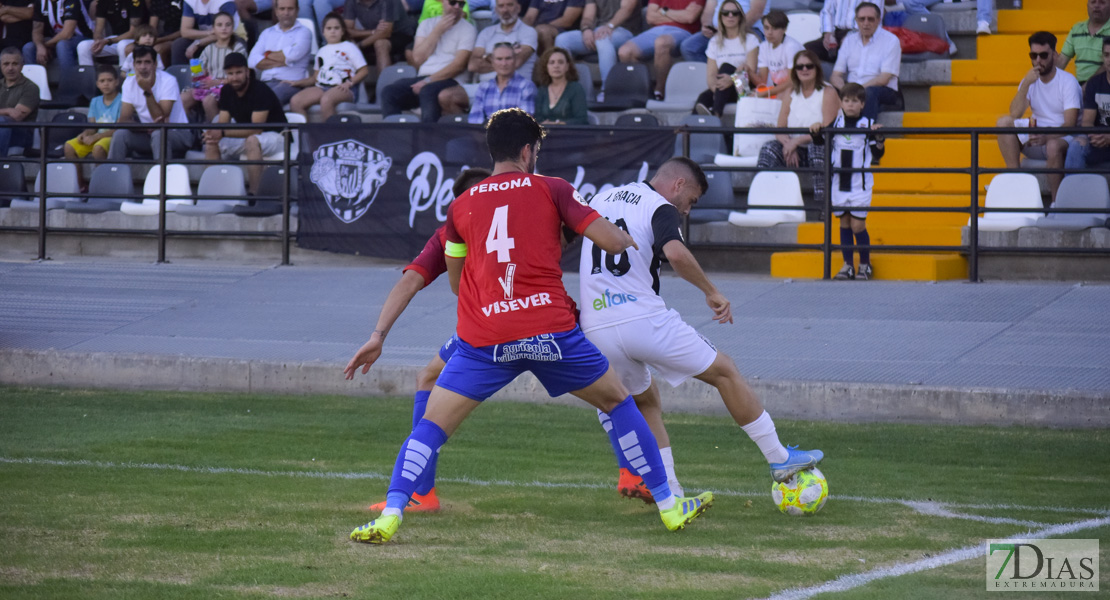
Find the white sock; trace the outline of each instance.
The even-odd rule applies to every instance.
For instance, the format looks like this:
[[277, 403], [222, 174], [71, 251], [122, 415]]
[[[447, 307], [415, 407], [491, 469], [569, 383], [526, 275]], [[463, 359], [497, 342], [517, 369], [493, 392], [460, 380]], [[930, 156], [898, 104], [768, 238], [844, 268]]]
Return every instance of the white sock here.
[[660, 453], [667, 477], [669, 486], [675, 497], [684, 497], [683, 489], [677, 478], [675, 472], [672, 450], [670, 447], [660, 448]]
[[674, 495], [662, 501], [657, 502], [657, 506], [658, 510], [662, 511], [672, 509], [676, 504], [676, 500]]
[[397, 516], [400, 522], [403, 520], [403, 513], [400, 509], [392, 508], [386, 508], [382, 510], [381, 516]]
[[755, 442], [770, 464], [780, 463], [786, 461], [789, 455], [787, 450], [779, 440], [773, 421], [765, 410], [755, 421], [741, 427], [745, 432]]

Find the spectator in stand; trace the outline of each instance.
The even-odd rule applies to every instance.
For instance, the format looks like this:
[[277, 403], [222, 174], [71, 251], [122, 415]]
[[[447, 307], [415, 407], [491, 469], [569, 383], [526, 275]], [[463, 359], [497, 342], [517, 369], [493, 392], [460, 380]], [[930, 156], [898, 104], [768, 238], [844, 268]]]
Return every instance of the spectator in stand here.
[[[226, 56], [223, 65], [226, 83], [220, 90], [218, 123], [265, 124], [283, 124], [287, 122], [281, 103], [275, 93], [267, 86], [258, 81], [247, 65], [248, 61], [243, 54], [233, 52]], [[204, 144], [206, 159], [214, 161], [244, 158], [254, 161], [284, 151], [284, 141], [279, 127], [253, 127], [241, 129], [215, 129], [204, 131]], [[261, 177], [263, 165], [251, 165], [247, 167], [250, 192], [256, 194]]]
[[[108, 65], [100, 65], [96, 68], [97, 76], [96, 86], [102, 95], [92, 99], [89, 106], [88, 119], [90, 123], [106, 124], [118, 122], [120, 116], [122, 101], [120, 91], [120, 79], [115, 67]], [[64, 149], [65, 157], [70, 160], [85, 158], [91, 153], [94, 159], [101, 160], [107, 159], [111, 140], [113, 133], [113, 129], [88, 129], [80, 133], [77, 137], [66, 142]]]
[[816, 53], [821, 62], [835, 62], [838, 53], [838, 49], [845, 36], [857, 29], [855, 17], [857, 6], [866, 0], [826, 0], [820, 12], [822, 38], [804, 43], [804, 47]]
[[45, 0], [36, 5], [32, 29], [32, 42], [23, 46], [23, 56], [25, 64], [34, 64], [47, 65], [52, 57], [56, 56], [58, 65], [64, 67], [72, 67], [77, 65], [77, 44], [86, 39], [91, 39], [94, 24], [85, 0]]
[[1083, 85], [1098, 72], [1103, 71], [1102, 52], [1102, 40], [1110, 36], [1110, 0], [1088, 0], [1087, 5], [1088, 19], [1075, 24], [1069, 32], [1055, 64], [1062, 69], [1066, 68], [1072, 58], [1076, 59], [1076, 75], [1079, 82]]
[[[979, 35], [990, 35], [992, 32], [992, 26], [995, 11], [994, 0], [981, 0], [976, 4], [977, 18], [977, 29], [976, 33]], [[902, 0], [902, 2], [905, 12], [909, 14], [930, 14], [928, 8], [945, 0]]]
[[679, 46], [699, 29], [704, 0], [649, 0], [646, 16], [646, 21], [651, 27], [622, 45], [617, 52], [622, 63], [630, 63], [653, 58], [656, 78], [656, 89], [653, 95], [656, 100], [663, 100], [665, 83]]
[[[444, 15], [444, 2], [440, 0], [426, 0], [423, 3], [419, 12], [418, 24], [421, 24], [428, 19]], [[468, 5], [463, 7], [463, 14], [468, 20], [470, 16], [470, 6]]]
[[459, 83], [455, 78], [464, 74], [477, 36], [476, 27], [464, 18], [465, 0], [449, 0], [442, 16], [430, 18], [419, 25], [413, 47], [413, 63], [418, 69], [418, 77], [399, 80], [383, 88], [381, 101], [384, 116], [400, 113], [404, 110], [420, 106], [422, 122], [437, 122], [441, 114], [439, 98], [440, 92]]
[[305, 79], [286, 83], [304, 88], [290, 100], [290, 107], [293, 112], [307, 116], [308, 108], [319, 103], [321, 109], [320, 116], [323, 121], [335, 114], [337, 105], [343, 102], [354, 102], [357, 89], [369, 74], [369, 69], [362, 53], [356, 45], [350, 41], [343, 17], [333, 12], [325, 16], [323, 32], [327, 44], [318, 51], [315, 60], [315, 74]]
[[576, 29], [578, 23], [584, 10], [585, 0], [532, 0], [523, 18], [526, 24], [536, 29], [538, 40], [538, 50], [541, 54], [554, 45], [556, 37], [563, 32]]
[[404, 62], [405, 50], [411, 46], [414, 37], [416, 24], [414, 19], [407, 12], [400, 0], [347, 0], [343, 13], [347, 30], [352, 41], [363, 51], [367, 62], [374, 61], [380, 73], [395, 62]]
[[[809, 50], [803, 50], [795, 55], [790, 75], [791, 83], [790, 93], [779, 95], [782, 101], [777, 127], [804, 128], [823, 127], [831, 124], [836, 118], [840, 109], [840, 99], [836, 90], [825, 81], [822, 66], [816, 54]], [[761, 169], [769, 169], [824, 166], [824, 145], [815, 143], [810, 134], [777, 134], [774, 140], [767, 142], [761, 148], [757, 165]], [[824, 179], [820, 173], [812, 173], [814, 206], [823, 210], [825, 205]], [[816, 216], [818, 212], [806, 213]]]
[[157, 37], [154, 46], [162, 61], [168, 64], [172, 64], [172, 44], [181, 37], [181, 23], [183, 15], [182, 0], [148, 0], [150, 14], [148, 23], [153, 27]]
[[215, 16], [220, 13], [225, 13], [233, 17], [235, 28], [239, 23], [239, 15], [233, 0], [183, 0], [180, 37], [172, 43], [172, 64], [188, 64], [191, 59], [198, 58], [204, 47], [216, 40], [215, 36], [212, 30]]
[[737, 0], [725, 0], [721, 4], [720, 30], [710, 40], [707, 49], [707, 65], [706, 74], [709, 88], [699, 96], [695, 105], [695, 113], [722, 116], [726, 104], [738, 101], [738, 89], [732, 77], [740, 73], [746, 73], [749, 81], [755, 81], [757, 68], [760, 42], [756, 36], [747, 32], [745, 24], [745, 15]]
[[537, 88], [534, 117], [543, 125], [561, 124], [576, 125], [587, 125], [588, 121], [586, 92], [578, 81], [578, 72], [568, 51], [558, 46], [547, 51], [538, 62], [534, 78]]
[[311, 59], [312, 31], [297, 21], [298, 0], [276, 0], [273, 12], [277, 23], [261, 33], [249, 56], [249, 67], [260, 72], [259, 79], [274, 91], [284, 105], [300, 90], [284, 82], [304, 79], [308, 74], [308, 66]]
[[[180, 91], [175, 77], [155, 67], [156, 54], [153, 48], [148, 46], [137, 46], [133, 53], [135, 75], [126, 79], [123, 84], [119, 123], [133, 122], [137, 118], [139, 123], [164, 123], [183, 124], [188, 123], [180, 98]], [[119, 129], [114, 132], [109, 150], [109, 160], [120, 161], [134, 157], [140, 152], [151, 152], [155, 160], [160, 159], [162, 130]], [[171, 158], [179, 158], [194, 146], [195, 136], [193, 130], [176, 128], [168, 130], [167, 145]]]
[[141, 0], [97, 0], [95, 10], [95, 24], [92, 39], [85, 40], [77, 44], [78, 60], [79, 65], [92, 66], [95, 58], [116, 56], [122, 62], [125, 57], [125, 49], [135, 40], [132, 28], [141, 24], [146, 20], [144, 12], [145, 6]]
[[3, 76], [3, 85], [0, 89], [0, 157], [7, 157], [11, 146], [27, 148], [32, 145], [34, 132], [32, 128], [14, 126], [9, 124], [25, 122], [34, 122], [37, 118], [39, 102], [39, 87], [22, 74], [23, 63], [21, 50], [13, 45], [0, 50], [0, 70]]
[[27, 0], [0, 0], [0, 42], [0, 48], [14, 47], [17, 51], [21, 51], [27, 43], [33, 43], [33, 26], [35, 11], [34, 2]]
[[[567, 49], [574, 58], [596, 52], [597, 56], [602, 84], [617, 61], [617, 49], [641, 31], [642, 15], [639, 0], [587, 0], [580, 23], [580, 30], [561, 33], [556, 37], [555, 46]], [[604, 89], [598, 99], [603, 100]]]
[[[717, 0], [707, 0], [701, 15], [701, 32], [688, 37], [680, 46], [680, 52], [684, 61], [699, 62], [705, 62], [707, 58], [706, 50], [710, 39], [716, 34], [720, 27], [720, 5]], [[771, 0], [738, 0], [741, 7], [746, 15], [744, 25], [746, 31], [755, 34], [759, 40], [764, 38], [761, 29], [761, 18], [770, 12], [771, 6]]]
[[[153, 27], [146, 24], [141, 24], [134, 27], [133, 32], [135, 39], [135, 43], [127, 46], [123, 51], [124, 55], [120, 64], [120, 72], [122, 77], [126, 78], [134, 73], [133, 62], [133, 51], [136, 46], [149, 46], [153, 47], [156, 39]], [[165, 68], [160, 55], [157, 58], [157, 68], [161, 70]]]
[[762, 19], [765, 41], [760, 44], [758, 58], [758, 71], [753, 81], [758, 85], [768, 88], [767, 95], [774, 97], [790, 90], [792, 85], [791, 73], [795, 55], [804, 49], [800, 42], [786, 35], [786, 29], [789, 23], [787, 15], [783, 11], [775, 10], [770, 12]]
[[469, 113], [468, 122], [474, 124], [485, 124], [491, 115], [499, 110], [509, 108], [519, 108], [531, 114], [535, 109], [536, 87], [531, 80], [520, 75], [516, 70], [514, 47], [508, 42], [500, 42], [494, 45], [492, 54], [495, 76], [479, 85]]
[[1099, 167], [1104, 169], [1110, 166], [1110, 37], [1104, 37], [1102, 44], [1102, 73], [1089, 79], [1084, 89], [1081, 120], [1081, 127], [1093, 129], [1092, 133], [1075, 137], [1069, 144], [1064, 167], [1072, 169]]
[[898, 77], [900, 72], [901, 46], [898, 37], [881, 27], [882, 12], [875, 3], [863, 2], [856, 7], [856, 19], [859, 30], [845, 36], [830, 81], [838, 90], [847, 83], [858, 83], [866, 89], [867, 96], [862, 115], [873, 123], [884, 105], [895, 104], [901, 97], [898, 88]]
[[214, 42], [206, 46], [200, 56], [202, 70], [200, 78], [194, 78], [194, 87], [182, 90], [181, 99], [187, 115], [191, 115], [197, 104], [201, 104], [204, 114], [204, 122], [211, 122], [219, 115], [218, 103], [221, 87], [225, 82], [224, 64], [227, 56], [232, 53], [247, 54], [246, 44], [234, 34], [234, 19], [225, 13], [219, 13], [214, 20], [213, 29], [216, 38]]
[[[1056, 36], [1041, 30], [1028, 38], [1032, 68], [1021, 81], [1009, 108], [1009, 113], [999, 118], [997, 127], [1076, 127], [1082, 102], [1082, 91], [1076, 77], [1057, 67]], [[1008, 169], [1020, 168], [1020, 155], [1047, 161], [1047, 168], [1062, 168], [1072, 136], [1032, 133], [1028, 135], [1003, 134], [998, 136], [998, 144]], [[1053, 173], [1047, 176], [1053, 202], [1062, 179], [1062, 174]], [[1032, 112], [1030, 120], [1020, 118], [1030, 107]]]

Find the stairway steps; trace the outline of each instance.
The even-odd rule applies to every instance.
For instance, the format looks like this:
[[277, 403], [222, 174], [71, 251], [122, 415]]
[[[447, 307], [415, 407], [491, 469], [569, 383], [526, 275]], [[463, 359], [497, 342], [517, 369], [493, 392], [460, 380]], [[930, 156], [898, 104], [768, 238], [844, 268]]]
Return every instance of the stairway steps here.
[[[964, 279], [968, 276], [967, 259], [956, 253], [889, 253], [873, 252], [871, 258], [876, 280], [898, 280], [929, 281]], [[823, 253], [814, 251], [776, 252], [771, 256], [771, 273], [772, 277], [793, 278], [821, 278], [823, 274]], [[832, 258], [832, 274], [836, 272], [842, 264], [841, 258], [837, 252]]]

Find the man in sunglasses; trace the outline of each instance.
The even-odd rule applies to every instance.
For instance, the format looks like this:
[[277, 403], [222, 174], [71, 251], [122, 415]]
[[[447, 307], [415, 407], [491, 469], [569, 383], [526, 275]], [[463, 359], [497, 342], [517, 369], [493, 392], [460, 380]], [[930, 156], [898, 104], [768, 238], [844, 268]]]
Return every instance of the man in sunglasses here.
[[1091, 78], [1084, 88], [1081, 121], [1081, 127], [1093, 129], [1090, 134], [1077, 136], [1069, 145], [1065, 162], [1066, 169], [1100, 167], [1104, 169], [1110, 166], [1110, 37], [1104, 37], [1102, 41], [1102, 72]]
[[881, 27], [882, 12], [878, 5], [870, 2], [862, 2], [856, 8], [855, 15], [858, 31], [846, 35], [839, 51], [830, 81], [838, 90], [848, 83], [858, 83], [866, 89], [866, 100], [862, 115], [871, 121], [875, 120], [882, 105], [897, 104], [901, 96], [898, 90], [901, 56], [901, 45], [898, 37]]
[[[1028, 38], [1032, 68], [1021, 81], [1009, 108], [1009, 113], [998, 118], [998, 127], [1076, 127], [1081, 101], [1081, 87], [1074, 76], [1057, 67], [1056, 35], [1040, 30]], [[1047, 168], [1062, 168], [1072, 136], [1063, 136], [1056, 134], [1006, 134], [998, 136], [998, 144], [1008, 169], [1020, 168], [1020, 156], [1047, 161]], [[1047, 176], [1053, 202], [1063, 177], [1061, 174], [1053, 173]], [[1033, 113], [1030, 119], [1021, 118], [1030, 107]]]

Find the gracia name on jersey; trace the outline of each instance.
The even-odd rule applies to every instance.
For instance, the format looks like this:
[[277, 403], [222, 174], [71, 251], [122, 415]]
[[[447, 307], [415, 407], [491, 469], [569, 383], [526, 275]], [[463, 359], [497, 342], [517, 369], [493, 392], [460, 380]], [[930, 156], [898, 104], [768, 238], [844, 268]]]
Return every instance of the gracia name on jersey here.
[[493, 191], [502, 191], [522, 187], [532, 187], [531, 178], [526, 176], [508, 181], [489, 183], [485, 183], [469, 188], [471, 197], [477, 193], [483, 193]]
[[620, 190], [622, 191], [615, 192], [605, 197], [605, 201], [610, 202], [616, 202], [620, 201], [628, 204], [635, 205], [640, 204], [641, 196], [629, 190]]
[[552, 304], [550, 298], [550, 294], [541, 292], [523, 298], [494, 302], [482, 308], [483, 313], [488, 317], [492, 314], [521, 310], [539, 306]]
[[592, 304], [594, 309], [599, 311], [610, 307], [637, 301], [636, 295], [625, 293], [611, 293], [607, 288], [602, 297], [594, 300]]

